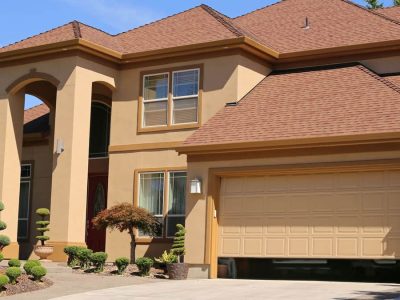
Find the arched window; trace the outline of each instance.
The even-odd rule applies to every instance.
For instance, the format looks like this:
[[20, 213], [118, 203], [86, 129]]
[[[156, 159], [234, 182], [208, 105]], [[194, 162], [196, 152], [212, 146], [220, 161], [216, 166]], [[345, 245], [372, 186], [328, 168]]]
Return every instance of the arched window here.
[[91, 108], [91, 117], [90, 134], [90, 138], [89, 157], [91, 158], [108, 157], [108, 149], [110, 137], [110, 121], [111, 111], [110, 107], [102, 103], [98, 102], [93, 102]]

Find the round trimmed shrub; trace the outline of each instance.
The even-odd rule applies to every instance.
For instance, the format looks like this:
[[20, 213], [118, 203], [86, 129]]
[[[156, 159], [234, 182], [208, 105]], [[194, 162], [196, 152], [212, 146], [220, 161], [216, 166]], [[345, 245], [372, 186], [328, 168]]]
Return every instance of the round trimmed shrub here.
[[64, 248], [64, 253], [68, 256], [67, 265], [71, 267], [74, 267], [78, 265], [79, 264], [79, 260], [77, 256], [77, 252], [81, 249], [85, 249], [83, 247], [75, 246], [68, 246]]
[[3, 211], [5, 208], [4, 203], [0, 201], [0, 211]]
[[11, 267], [20, 267], [21, 265], [21, 264], [20, 260], [16, 259], [10, 259], [8, 262], [8, 266]]
[[0, 274], [0, 289], [3, 289], [5, 285], [9, 283], [10, 280], [9, 280], [8, 276], [2, 274], [1, 276]]
[[18, 267], [10, 267], [6, 269], [6, 274], [10, 280], [11, 284], [15, 284], [17, 279], [21, 274], [21, 269]]
[[26, 274], [31, 275], [31, 270], [32, 268], [37, 266], [41, 266], [41, 263], [39, 261], [35, 260], [28, 260], [24, 265], [23, 267], [26, 273]]
[[96, 252], [92, 254], [91, 254], [89, 258], [91, 263], [95, 268], [94, 272], [102, 272], [104, 268], [104, 265], [106, 261], [108, 256], [107, 253], [103, 252]]
[[78, 250], [76, 255], [79, 261], [79, 264], [81, 268], [86, 268], [89, 266], [90, 258], [90, 257], [93, 252], [92, 250], [86, 248], [82, 248]]
[[0, 230], [5, 230], [7, 228], [7, 224], [3, 221], [0, 220]]
[[50, 215], [50, 213], [49, 209], [45, 208], [40, 208], [36, 210], [36, 214], [38, 214], [40, 216], [46, 216]]
[[0, 249], [1, 249], [9, 245], [10, 243], [10, 239], [9, 237], [4, 235], [0, 235]]
[[151, 258], [146, 257], [142, 257], [135, 260], [137, 261], [135, 262], [139, 270], [141, 276], [148, 276], [150, 272], [151, 267], [153, 266], [154, 262]]
[[2, 253], [0, 253], [0, 262], [4, 260], [4, 254]]
[[115, 265], [117, 266], [118, 270], [118, 274], [122, 274], [125, 270], [129, 264], [130, 261], [129, 258], [125, 257], [120, 257], [115, 260]]
[[43, 277], [47, 274], [47, 269], [42, 266], [36, 266], [31, 269], [31, 274], [33, 277], [35, 281], [41, 281]]

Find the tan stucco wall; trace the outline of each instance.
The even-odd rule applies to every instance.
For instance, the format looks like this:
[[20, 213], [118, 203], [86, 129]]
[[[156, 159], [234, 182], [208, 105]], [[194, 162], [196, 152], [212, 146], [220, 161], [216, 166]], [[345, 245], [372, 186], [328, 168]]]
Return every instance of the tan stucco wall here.
[[191, 264], [204, 264], [206, 241], [206, 198], [208, 187], [208, 173], [211, 168], [221, 168], [251, 166], [273, 166], [273, 165], [318, 163], [325, 162], [339, 162], [368, 160], [389, 159], [400, 158], [400, 151], [392, 151], [388, 152], [353, 153], [343, 154], [319, 155], [304, 155], [285, 157], [268, 157], [260, 159], [251, 159], [222, 161], [202, 162], [188, 162], [188, 180], [195, 178], [201, 178], [203, 183], [202, 195], [188, 195], [186, 205], [186, 227], [187, 229], [186, 242], [187, 253], [185, 257], [186, 261]]

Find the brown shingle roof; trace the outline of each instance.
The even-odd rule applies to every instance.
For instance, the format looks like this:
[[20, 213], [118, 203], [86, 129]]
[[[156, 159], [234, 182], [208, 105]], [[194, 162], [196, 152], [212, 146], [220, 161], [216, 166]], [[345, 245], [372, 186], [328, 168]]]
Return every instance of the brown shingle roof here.
[[[394, 40], [400, 39], [400, 23], [363, 8], [349, 1], [339, 0], [283, 0], [283, 1], [236, 18], [233, 22], [256, 36], [263, 44], [268, 45], [281, 53], [288, 53], [336, 47]], [[306, 17], [309, 21], [309, 29], [304, 28]]]
[[[201, 5], [188, 10], [117, 35], [112, 35], [91, 26], [75, 21], [0, 49], [0, 53], [8, 51], [72, 40], [81, 38], [124, 54], [135, 53], [223, 40], [243, 36], [247, 36], [278, 52], [287, 53], [302, 51], [387, 41], [400, 40], [400, 18], [395, 17], [398, 13], [398, 9], [389, 9], [370, 11], [345, 0], [282, 0], [282, 1], [236, 18], [232, 19], [220, 13], [205, 5]], [[302, 28], [307, 17], [310, 24], [310, 29]]]
[[291, 71], [273, 74], [267, 77], [235, 106], [228, 106], [222, 109], [183, 143], [187, 146], [225, 144], [247, 142], [262, 142], [322, 137], [336, 137], [389, 132], [400, 132], [400, 88], [388, 80], [379, 76], [360, 65], [354, 66], [338, 66], [327, 69], [314, 69]]
[[394, 7], [390, 7], [374, 10], [378, 13], [383, 15], [387, 17], [395, 20], [400, 21], [400, 6], [392, 6]]
[[24, 115], [24, 124], [26, 124], [44, 115], [49, 113], [50, 111], [47, 105], [43, 104], [40, 104], [29, 109], [25, 110]]

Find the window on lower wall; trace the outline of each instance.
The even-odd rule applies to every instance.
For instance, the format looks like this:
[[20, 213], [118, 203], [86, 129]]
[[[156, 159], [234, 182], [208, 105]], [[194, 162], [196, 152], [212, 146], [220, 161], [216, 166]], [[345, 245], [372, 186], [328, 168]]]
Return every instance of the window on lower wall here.
[[[158, 172], [140, 172], [138, 177], [139, 185], [138, 203], [139, 207], [145, 208], [157, 218], [162, 226], [161, 230], [154, 237], [165, 237], [163, 238], [173, 237], [176, 231], [176, 224], [180, 224], [184, 225], [185, 221], [185, 209], [186, 187], [186, 180], [187, 176], [185, 171], [162, 171]], [[139, 232], [139, 236], [145, 236], [144, 232]]]
[[28, 240], [29, 236], [30, 208], [31, 183], [32, 181], [32, 164], [22, 164], [21, 167], [20, 195], [19, 200], [18, 225], [18, 232], [17, 236], [19, 241]]

